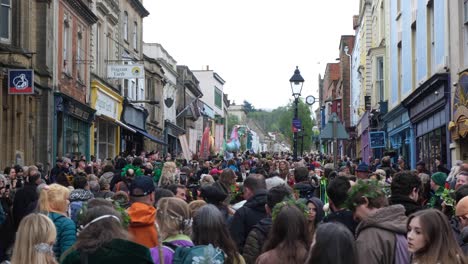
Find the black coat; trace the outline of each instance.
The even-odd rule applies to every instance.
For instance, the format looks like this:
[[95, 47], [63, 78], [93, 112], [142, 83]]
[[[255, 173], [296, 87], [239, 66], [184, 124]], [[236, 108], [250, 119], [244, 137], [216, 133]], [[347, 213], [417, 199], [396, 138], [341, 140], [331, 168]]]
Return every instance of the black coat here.
[[256, 260], [262, 252], [262, 248], [266, 241], [270, 230], [272, 225], [272, 218], [268, 217], [263, 219], [257, 224], [253, 227], [246, 240], [243, 251], [243, 256], [246, 264], [254, 264]]
[[253, 226], [257, 224], [259, 221], [267, 216], [265, 208], [267, 194], [267, 190], [258, 190], [253, 197], [247, 200], [244, 206], [237, 210], [233, 218], [230, 228], [230, 232], [232, 237], [236, 243], [240, 253], [241, 253], [247, 237]]
[[353, 235], [355, 234], [355, 230], [357, 226], [358, 223], [354, 220], [353, 215], [353, 213], [349, 210], [338, 210], [340, 211], [333, 212], [324, 217], [323, 222], [325, 223], [332, 222], [336, 222], [340, 223], [344, 225], [351, 231]]
[[408, 197], [403, 195], [395, 194], [390, 197], [389, 200], [390, 205], [400, 204], [404, 206], [405, 208], [405, 215], [408, 216], [415, 212], [423, 209], [423, 207], [413, 200]]
[[17, 190], [14, 198], [13, 205], [13, 216], [15, 229], [16, 231], [21, 220], [27, 215], [33, 212], [36, 208], [38, 199], [37, 188], [37, 184], [31, 184], [27, 183], [23, 188]]

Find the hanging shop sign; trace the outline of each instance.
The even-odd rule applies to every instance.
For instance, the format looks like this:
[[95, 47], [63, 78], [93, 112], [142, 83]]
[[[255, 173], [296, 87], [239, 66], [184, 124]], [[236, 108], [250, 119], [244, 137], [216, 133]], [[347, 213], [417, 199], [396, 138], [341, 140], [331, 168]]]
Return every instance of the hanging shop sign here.
[[8, 94], [34, 94], [34, 71], [31, 69], [8, 69]]
[[133, 65], [108, 65], [107, 68], [108, 78], [121, 79], [143, 78], [145, 77], [144, 66], [135, 64]]
[[370, 148], [384, 148], [386, 145], [385, 132], [383, 131], [378, 131], [376, 132], [370, 132], [369, 135], [370, 141]]

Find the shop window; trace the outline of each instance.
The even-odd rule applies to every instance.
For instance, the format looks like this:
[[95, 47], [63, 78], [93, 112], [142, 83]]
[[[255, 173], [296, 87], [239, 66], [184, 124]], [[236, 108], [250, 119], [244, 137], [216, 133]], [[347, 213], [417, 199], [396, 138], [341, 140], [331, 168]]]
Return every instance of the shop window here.
[[215, 106], [216, 106], [220, 109], [222, 109], [222, 91], [219, 89], [215, 87], [215, 102], [214, 100]]
[[98, 147], [96, 153], [98, 153], [98, 158], [102, 160], [106, 159], [107, 158], [113, 158], [115, 155], [115, 134], [116, 126], [108, 122], [104, 121], [99, 121], [97, 131], [98, 129], [98, 141], [97, 145]]
[[421, 136], [417, 139], [417, 148], [418, 158], [426, 163], [426, 167], [430, 172], [434, 172], [437, 170], [435, 166], [435, 159], [440, 157], [442, 164], [446, 164], [447, 162], [446, 152], [447, 148], [446, 141], [446, 130], [445, 126], [443, 126], [425, 134]]
[[76, 156], [87, 155], [89, 135], [89, 124], [87, 123], [64, 114], [64, 124], [65, 130], [64, 135], [65, 143], [65, 147], [64, 151], [65, 155]]

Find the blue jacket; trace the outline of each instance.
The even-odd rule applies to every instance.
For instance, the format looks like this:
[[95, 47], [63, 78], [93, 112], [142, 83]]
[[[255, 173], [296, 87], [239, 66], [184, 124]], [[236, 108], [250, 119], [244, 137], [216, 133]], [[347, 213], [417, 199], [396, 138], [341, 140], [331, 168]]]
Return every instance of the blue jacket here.
[[76, 227], [74, 222], [69, 218], [57, 213], [51, 212], [48, 215], [55, 225], [57, 233], [57, 237], [53, 249], [57, 260], [59, 260], [61, 255], [67, 250], [75, 243], [76, 239]]

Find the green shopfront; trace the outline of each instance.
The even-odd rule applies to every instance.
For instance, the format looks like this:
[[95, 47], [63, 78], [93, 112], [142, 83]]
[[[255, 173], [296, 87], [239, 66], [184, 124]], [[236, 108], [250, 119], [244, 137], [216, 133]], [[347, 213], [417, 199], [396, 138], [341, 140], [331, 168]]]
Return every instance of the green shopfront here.
[[54, 140], [53, 153], [54, 157], [60, 157], [79, 158], [83, 156], [88, 160], [90, 160], [90, 136], [89, 132], [91, 123], [94, 117], [95, 110], [88, 106], [62, 93], [55, 93], [54, 96]]

